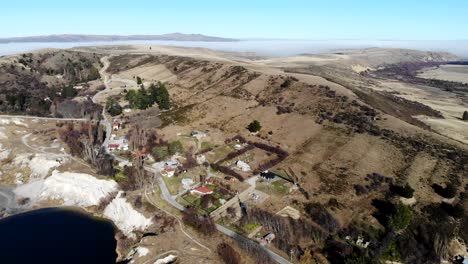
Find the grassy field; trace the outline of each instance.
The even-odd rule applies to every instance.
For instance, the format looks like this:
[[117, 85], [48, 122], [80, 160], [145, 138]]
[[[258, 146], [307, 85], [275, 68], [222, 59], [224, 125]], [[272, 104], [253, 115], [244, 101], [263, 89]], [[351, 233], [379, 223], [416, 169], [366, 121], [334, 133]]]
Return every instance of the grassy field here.
[[257, 183], [257, 189], [270, 195], [283, 196], [289, 193], [289, 189], [288, 184], [287, 182], [281, 179], [279, 179], [269, 183], [265, 181], [261, 181]]
[[167, 186], [169, 191], [172, 195], [176, 195], [178, 193], [181, 186], [181, 183], [182, 177], [162, 177]]

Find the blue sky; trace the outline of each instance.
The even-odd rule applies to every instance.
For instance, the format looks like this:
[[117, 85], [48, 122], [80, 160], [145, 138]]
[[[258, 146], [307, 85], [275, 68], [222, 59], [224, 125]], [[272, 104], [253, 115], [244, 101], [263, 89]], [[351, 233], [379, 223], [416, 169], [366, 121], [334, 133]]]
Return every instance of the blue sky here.
[[76, 34], [159, 34], [176, 32], [189, 33], [199, 33], [208, 35], [238, 38], [279, 38], [302, 39], [381, 39], [404, 40], [453, 40], [468, 39], [468, 1], [462, 0], [326, 0], [319, 1], [309, 0], [272, 0], [268, 1], [258, 0], [164, 0], [63, 0], [59, 1], [45, 0], [9, 0], [1, 2], [0, 37], [6, 37], [71, 33]]

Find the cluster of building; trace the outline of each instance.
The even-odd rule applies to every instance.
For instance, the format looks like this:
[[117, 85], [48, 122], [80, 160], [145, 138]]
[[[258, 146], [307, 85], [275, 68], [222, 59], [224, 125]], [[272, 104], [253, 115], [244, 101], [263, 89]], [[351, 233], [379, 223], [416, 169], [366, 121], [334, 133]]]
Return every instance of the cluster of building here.
[[[109, 151], [122, 150], [126, 151], [129, 147], [128, 146], [128, 137], [126, 136], [117, 137], [117, 135], [115, 134], [111, 134], [111, 137], [108, 146]], [[121, 129], [122, 127], [122, 120], [115, 118], [114, 120], [113, 118], [112, 129], [113, 131], [117, 131]]]
[[128, 150], [129, 146], [128, 145], [128, 137], [126, 136], [117, 137], [115, 134], [112, 134], [108, 146], [109, 151], [122, 150]]

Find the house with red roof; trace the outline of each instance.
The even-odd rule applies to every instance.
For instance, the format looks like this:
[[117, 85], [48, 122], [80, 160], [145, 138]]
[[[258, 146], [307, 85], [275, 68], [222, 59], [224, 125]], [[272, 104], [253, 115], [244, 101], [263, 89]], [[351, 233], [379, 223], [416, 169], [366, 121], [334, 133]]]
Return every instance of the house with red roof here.
[[200, 186], [200, 187], [195, 188], [190, 191], [191, 194], [195, 194], [202, 195], [212, 194], [213, 192], [214, 191], [204, 186]]
[[160, 173], [162, 176], [166, 177], [170, 177], [174, 176], [176, 169], [171, 167], [166, 166]]
[[116, 150], [120, 148], [120, 144], [108, 144], [108, 148], [110, 152], [111, 151]]

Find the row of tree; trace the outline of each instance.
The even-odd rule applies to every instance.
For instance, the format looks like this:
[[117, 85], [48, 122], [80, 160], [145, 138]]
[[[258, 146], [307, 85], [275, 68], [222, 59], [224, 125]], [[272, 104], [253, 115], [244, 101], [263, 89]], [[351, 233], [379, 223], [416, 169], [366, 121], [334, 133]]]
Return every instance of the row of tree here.
[[123, 109], [122, 107], [115, 98], [109, 96], [106, 102], [106, 111], [112, 116], [116, 116], [121, 114]]
[[182, 219], [183, 223], [192, 227], [201, 233], [207, 236], [213, 235], [217, 231], [216, 226], [214, 221], [211, 217], [207, 216], [199, 216], [196, 209], [192, 207], [189, 207], [185, 209], [183, 213]]
[[168, 110], [171, 106], [170, 102], [170, 98], [166, 85], [160, 82], [155, 83], [151, 84], [147, 90], [143, 85], [137, 90], [131, 90], [126, 93], [125, 98], [130, 104], [133, 107], [139, 109], [146, 109], [154, 105], [156, 102], [161, 110]]
[[252, 208], [241, 219], [241, 224], [254, 223], [262, 225], [264, 230], [275, 234], [276, 238], [272, 242], [276, 247], [289, 255], [292, 251], [296, 257], [299, 257], [301, 251], [300, 246], [301, 241], [308, 241], [316, 243], [321, 243], [327, 236], [329, 234], [310, 221], [306, 219], [297, 220], [280, 216], [257, 208]]
[[98, 170], [100, 174], [112, 176], [116, 173], [113, 167], [113, 157], [107, 154], [101, 149], [101, 145], [105, 137], [105, 132], [102, 126], [88, 122], [86, 123], [82, 123], [80, 127], [75, 128], [73, 123], [69, 123], [58, 131], [60, 138], [69, 148], [72, 155], [79, 157], [83, 159], [92, 165]]

